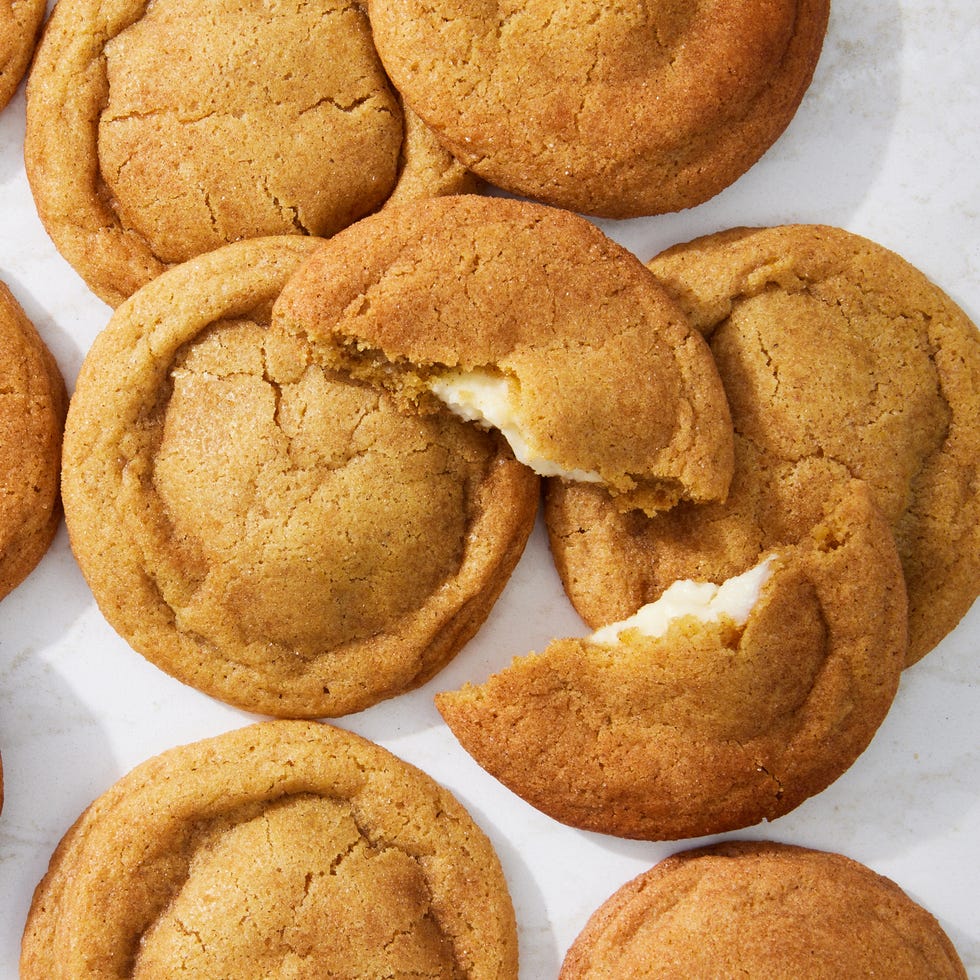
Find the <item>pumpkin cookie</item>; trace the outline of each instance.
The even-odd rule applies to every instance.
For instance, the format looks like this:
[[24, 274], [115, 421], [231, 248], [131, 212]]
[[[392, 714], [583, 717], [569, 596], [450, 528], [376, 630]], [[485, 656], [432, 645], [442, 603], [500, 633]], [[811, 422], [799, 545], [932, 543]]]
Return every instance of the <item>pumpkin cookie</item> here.
[[22, 942], [21, 977], [48, 980], [84, 976], [173, 977], [176, 965], [194, 977], [352, 976], [370, 978], [400, 976], [505, 980], [517, 977], [517, 943], [513, 909], [499, 862], [489, 841], [455, 798], [427, 775], [368, 741], [322, 723], [265, 722], [169, 751], [133, 769], [87, 809], [63, 839], [34, 895]]
[[763, 550], [800, 538], [836, 484], [855, 476], [867, 482], [895, 534], [909, 593], [910, 621], [909, 664], [922, 657], [953, 629], [980, 592], [980, 499], [976, 474], [980, 443], [980, 335], [965, 315], [942, 291], [892, 251], [843, 230], [820, 226], [791, 226], [766, 229], [735, 229], [673, 248], [650, 262], [650, 267], [708, 339], [728, 394], [735, 430], [736, 463], [731, 490], [725, 503], [679, 507], [652, 520], [620, 511], [588, 487], [550, 486], [547, 510], [553, 551], [573, 604], [593, 626], [625, 617], [679, 578], [725, 579], [755, 564]]
[[305, 236], [242, 241], [176, 267], [148, 284], [119, 308], [86, 357], [69, 410], [63, 468], [65, 510], [72, 548], [107, 620], [138, 652], [188, 684], [248, 710], [274, 715], [320, 717], [356, 711], [423, 683], [452, 657], [482, 624], [526, 544], [538, 502], [538, 480], [513, 458], [503, 439], [465, 424], [447, 411], [423, 417], [400, 413], [385, 394], [323, 369], [300, 340], [273, 335], [267, 328], [269, 309], [283, 284], [320, 242]]
[[619, 218], [673, 211], [699, 204], [726, 187], [755, 163], [789, 124], [808, 86], [821, 50], [829, 13], [829, 0], [704, 0], [698, 3], [597, 4], [591, 0], [574, 0], [559, 5], [471, 0], [369, 0], [376, 45], [390, 77], [410, 105], [455, 156], [481, 176], [510, 191], [576, 211]]
[[35, 567], [49, 547], [60, 520], [59, 477], [62, 434], [67, 401], [64, 382], [54, 358], [7, 287], [0, 282], [0, 599], [18, 585]]
[[663, 861], [622, 887], [595, 912], [568, 952], [559, 975], [560, 980], [599, 980], [625, 977], [700, 978], [743, 976], [769, 980], [793, 976], [827, 980], [832, 978], [886, 976], [894, 980], [965, 980], [967, 974], [952, 944], [936, 919], [891, 881], [843, 855], [778, 843], [734, 841], [682, 852]]
[[679, 583], [632, 619], [607, 627], [584, 639], [556, 640], [541, 654], [521, 658], [483, 684], [437, 695], [436, 705], [461, 744], [485, 769], [533, 806], [570, 826], [627, 837], [656, 840], [687, 838], [733, 830], [780, 817], [842, 775], [866, 747], [888, 711], [899, 683], [906, 647], [906, 605], [901, 570], [890, 530], [857, 480], [805, 542], [775, 551], [755, 569], [716, 588], [708, 583]]
[[45, 0], [0, 0], [0, 109], [4, 108], [13, 96], [19, 83], [27, 69], [34, 50], [36, 39], [44, 17], [46, 6]]
[[426, 201], [374, 215], [333, 238], [304, 265], [285, 287], [273, 310], [273, 328], [308, 341], [323, 364], [393, 391], [400, 399], [424, 407], [447, 403], [464, 417], [504, 431], [519, 458], [541, 474], [602, 483], [620, 506], [656, 511], [681, 499], [722, 499], [731, 477], [731, 426], [724, 394], [706, 344], [640, 262], [581, 217], [527, 202], [463, 195]]
[[366, 16], [357, 4], [333, 0], [310, 5], [296, 0], [270, 5], [192, 0], [128, 0], [110, 6], [91, 0], [65, 0], [56, 6], [38, 50], [28, 87], [26, 169], [40, 217], [60, 252], [101, 298], [114, 306], [168, 266], [242, 238], [286, 234], [327, 236], [377, 208], [404, 182], [403, 197], [471, 188], [472, 180], [420, 125], [406, 126], [400, 103], [377, 58]]

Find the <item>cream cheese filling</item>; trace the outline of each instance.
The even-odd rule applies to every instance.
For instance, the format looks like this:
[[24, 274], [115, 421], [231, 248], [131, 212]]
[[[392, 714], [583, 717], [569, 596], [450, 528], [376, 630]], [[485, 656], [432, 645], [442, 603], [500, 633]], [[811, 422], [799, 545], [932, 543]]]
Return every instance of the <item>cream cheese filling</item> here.
[[674, 621], [691, 615], [705, 622], [713, 622], [726, 616], [740, 626], [745, 624], [771, 574], [771, 556], [745, 573], [729, 579], [720, 585], [683, 579], [672, 584], [659, 599], [642, 607], [628, 619], [602, 627], [587, 638], [590, 642], [601, 645], [615, 645], [624, 631], [635, 630], [644, 637], [656, 638], [664, 635]]
[[561, 477], [578, 482], [602, 482], [598, 472], [574, 468], [568, 469], [546, 458], [535, 449], [533, 439], [514, 407], [514, 383], [505, 376], [478, 369], [470, 371], [447, 371], [429, 380], [429, 390], [459, 417], [484, 427], [498, 429], [509, 444], [516, 458], [539, 475], [546, 477]]

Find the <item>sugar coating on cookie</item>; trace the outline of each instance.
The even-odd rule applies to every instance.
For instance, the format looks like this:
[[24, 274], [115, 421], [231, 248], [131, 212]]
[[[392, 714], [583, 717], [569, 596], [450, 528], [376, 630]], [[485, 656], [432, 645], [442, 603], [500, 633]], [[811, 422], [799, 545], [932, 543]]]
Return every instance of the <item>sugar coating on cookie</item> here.
[[64, 455], [64, 499], [71, 545], [103, 613], [136, 650], [175, 676], [223, 700], [264, 714], [317, 717], [349, 713], [421, 684], [447, 662], [482, 624], [525, 545], [537, 509], [538, 479], [516, 461], [500, 438], [467, 425], [448, 412], [423, 416], [401, 413], [387, 394], [325, 371], [299, 340], [272, 334], [267, 325], [270, 306], [283, 285], [318, 242], [285, 235], [226, 246], [165, 273], [120, 307], [84, 362], [69, 414]]
[[166, 267], [241, 238], [286, 234], [327, 236], [383, 205], [405, 176], [404, 195], [450, 192], [470, 185], [464, 170], [419, 126], [406, 127], [402, 107], [378, 60], [366, 15], [357, 4], [336, 0], [311, 5], [292, 0], [272, 5], [229, 0], [203, 4], [193, 0], [127, 0], [110, 8], [84, 0], [67, 0], [56, 7], [39, 49], [28, 92], [26, 164], [39, 215], [57, 247], [98, 295], [114, 306]]
[[7, 105], [28, 68], [35, 46], [36, 39], [44, 17], [46, 6], [45, 0], [0, 0], [0, 110]]
[[56, 362], [38, 332], [8, 288], [0, 282], [0, 598], [5, 596], [32, 571], [49, 547], [61, 518], [59, 483], [61, 443], [67, 400], [64, 383]]
[[715, 609], [709, 596], [698, 602], [668, 602], [669, 612], [649, 628], [642, 614], [585, 638], [555, 640], [541, 653], [519, 658], [483, 683], [436, 695], [437, 706], [456, 737], [481, 766], [532, 805], [565, 824], [593, 831], [650, 840], [680, 839], [734, 830], [785, 814], [835, 780], [863, 752], [888, 711], [898, 685], [906, 650], [906, 605], [901, 570], [890, 530], [857, 480], [804, 543], [778, 550], [739, 581], [693, 589], [722, 596]]
[[324, 724], [268, 721], [171, 750], [136, 767], [96, 800], [65, 835], [34, 895], [22, 942], [21, 977], [49, 980], [81, 976], [195, 977], [400, 976], [517, 980], [517, 940], [513, 910], [503, 874], [490, 842], [455, 798], [425, 774], [367, 740]]
[[579, 216], [526, 202], [465, 195], [426, 201], [370, 216], [326, 243], [287, 284], [273, 309], [273, 329], [305, 338], [324, 365], [390, 390], [408, 403], [435, 406], [434, 390], [454, 400], [445, 385], [482, 379], [485, 394], [499, 385], [494, 397], [539, 462], [566, 476], [597, 474], [621, 507], [655, 511], [682, 499], [722, 499], [727, 491], [732, 446], [727, 407], [712, 359], [702, 341], [637, 259]]
[[822, 226], [791, 226], [766, 229], [737, 229], [678, 246], [655, 258], [649, 266], [709, 340], [732, 409], [736, 464], [730, 493], [724, 504], [679, 507], [650, 521], [623, 515], [587, 487], [549, 487], [547, 509], [551, 541], [566, 587], [581, 614], [594, 626], [629, 614], [679, 578], [726, 578], [750, 567], [765, 549], [800, 538], [835, 485], [854, 477], [867, 481], [895, 533], [910, 597], [910, 664], [928, 653], [957, 623], [980, 593], [980, 496], [977, 491], [977, 463], [980, 440], [980, 334], [963, 312], [935, 285], [895, 253], [846, 231]]
[[593, 914], [565, 956], [559, 980], [617, 980], [622, 977], [672, 977], [749, 976], [762, 979], [801, 976], [821, 980], [849, 976], [883, 976], [903, 980], [932, 977], [938, 980], [965, 980], [967, 973], [952, 943], [935, 917], [911, 899], [896, 883], [844, 855], [771, 842], [733, 841], [677, 853], [621, 887]]
[[675, 211], [705, 201], [744, 173], [787, 127], [809, 85], [821, 49], [829, 12], [829, 0], [703, 0], [697, 3], [606, 4], [583, 0], [560, 3], [491, 3], [486, 0], [370, 0], [370, 13], [378, 51], [397, 89], [454, 155], [482, 176], [512, 192], [576, 211], [618, 218]]

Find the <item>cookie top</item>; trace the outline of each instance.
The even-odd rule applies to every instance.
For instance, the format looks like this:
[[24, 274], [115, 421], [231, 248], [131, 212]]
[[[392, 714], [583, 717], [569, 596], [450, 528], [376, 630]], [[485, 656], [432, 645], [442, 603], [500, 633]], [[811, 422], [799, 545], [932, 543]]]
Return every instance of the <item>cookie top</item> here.
[[407, 196], [470, 188], [471, 179], [421, 126], [406, 127], [399, 101], [378, 60], [366, 16], [357, 4], [329, 0], [313, 6], [293, 0], [273, 6], [192, 0], [126, 0], [109, 8], [91, 0], [64, 0], [51, 15], [28, 85], [26, 167], [39, 215], [60, 252], [101, 298], [114, 306], [168, 266], [242, 238], [286, 234], [328, 235], [380, 207], [404, 179]]
[[308, 341], [323, 364], [387, 388], [422, 407], [447, 400], [466, 418], [481, 420], [511, 434], [516, 453], [539, 472], [602, 481], [619, 505], [654, 511], [683, 499], [721, 499], [727, 490], [731, 463], [731, 426], [724, 394], [706, 344], [640, 262], [582, 217], [540, 205], [497, 198], [462, 195], [418, 202], [371, 216], [333, 238], [292, 277], [274, 306], [273, 328]]
[[[863, 484], [856, 481], [805, 542], [775, 551], [747, 580], [724, 583], [721, 599], [707, 607], [678, 600], [672, 589], [637, 622], [627, 621], [583, 639], [554, 640], [542, 653], [518, 659], [484, 683], [437, 695], [436, 705], [457, 738], [478, 763], [525, 800], [561, 822], [586, 830], [649, 840], [689, 838], [734, 830], [785, 814], [838, 778], [866, 747], [888, 711], [899, 682], [906, 648], [906, 605], [901, 570], [892, 537]], [[671, 604], [662, 624], [651, 623], [666, 602]]]
[[741, 975], [757, 978], [807, 977], [822, 978], [887, 976], [896, 980], [915, 980], [926, 976], [942, 980], [965, 980], [967, 974], [952, 944], [935, 917], [913, 901], [892, 881], [844, 855], [777, 843], [733, 841], [674, 854], [620, 888], [593, 915], [568, 952], [559, 975], [561, 980], [595, 980], [624, 977], [702, 978]]
[[977, 460], [980, 453], [980, 334], [962, 311], [935, 285], [895, 253], [844, 230], [820, 226], [790, 226], [764, 229], [735, 229], [673, 248], [650, 262], [650, 267], [709, 340], [731, 406], [735, 435], [736, 468], [727, 502], [701, 507], [682, 506], [651, 521], [623, 514], [586, 488], [549, 488], [548, 512], [553, 544], [565, 583], [578, 610], [595, 626], [627, 615], [679, 578], [726, 578], [756, 563], [761, 551], [803, 534], [834, 484], [855, 477], [867, 481], [895, 534], [908, 588], [910, 611], [910, 664], [925, 655], [961, 619], [980, 591], [980, 495], [977, 490]]
[[6, 106], [12, 97], [30, 62], [39, 30], [44, 17], [46, 6], [45, 0], [0, 0], [0, 109]]
[[83, 976], [172, 977], [177, 962], [190, 977], [330, 976], [516, 979], [517, 943], [513, 910], [500, 865], [489, 841], [455, 798], [428, 776], [371, 742], [323, 723], [264, 722], [169, 751], [134, 768], [88, 808], [64, 837], [35, 893], [22, 941], [21, 977], [50, 979]]
[[64, 503], [72, 548], [106, 619], [137, 651], [178, 678], [234, 705], [272, 715], [319, 717], [355, 711], [424, 682], [461, 648], [481, 625], [524, 547], [538, 504], [538, 479], [515, 460], [502, 439], [465, 424], [448, 411], [423, 417], [401, 413], [385, 394], [323, 369], [298, 339], [273, 336], [267, 328], [269, 309], [283, 284], [320, 242], [308, 237], [282, 236], [238, 242], [174, 268], [152, 281], [118, 309], [85, 358], [69, 411], [63, 465]]
[[369, 0], [377, 49], [397, 89], [452, 153], [481, 176], [510, 191], [576, 211], [619, 218], [673, 211], [701, 203], [734, 181], [754, 163], [789, 124], [806, 90], [821, 50], [829, 12], [829, 0], [703, 0], [695, 5], [664, 2], [601, 6], [582, 0], [557, 5], [473, 0]]
[[59, 493], [60, 450], [67, 401], [64, 382], [54, 358], [8, 288], [0, 282], [0, 598], [8, 594], [35, 567], [50, 545], [61, 517]]

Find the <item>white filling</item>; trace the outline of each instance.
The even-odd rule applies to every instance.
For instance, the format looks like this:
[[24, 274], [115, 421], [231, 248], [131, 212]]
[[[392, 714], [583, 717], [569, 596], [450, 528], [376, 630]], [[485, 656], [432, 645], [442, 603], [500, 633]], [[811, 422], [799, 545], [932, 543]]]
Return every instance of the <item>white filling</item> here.
[[626, 630], [637, 630], [641, 635], [653, 638], [663, 636], [673, 621], [686, 616], [693, 616], [705, 622], [713, 622], [725, 615], [739, 625], [744, 625], [759, 598], [762, 588], [771, 575], [771, 557], [746, 572], [727, 580], [721, 585], [684, 580], [673, 583], [658, 600], [642, 607], [629, 619], [600, 628], [588, 638], [591, 642], [602, 645], [614, 645]]
[[485, 428], [496, 428], [502, 433], [518, 460], [543, 477], [561, 477], [582, 482], [601, 482], [599, 473], [578, 469], [566, 469], [538, 454], [534, 449], [531, 438], [512, 407], [512, 383], [505, 377], [480, 370], [468, 371], [450, 371], [430, 380], [429, 389], [456, 414], [467, 421], [474, 422]]

